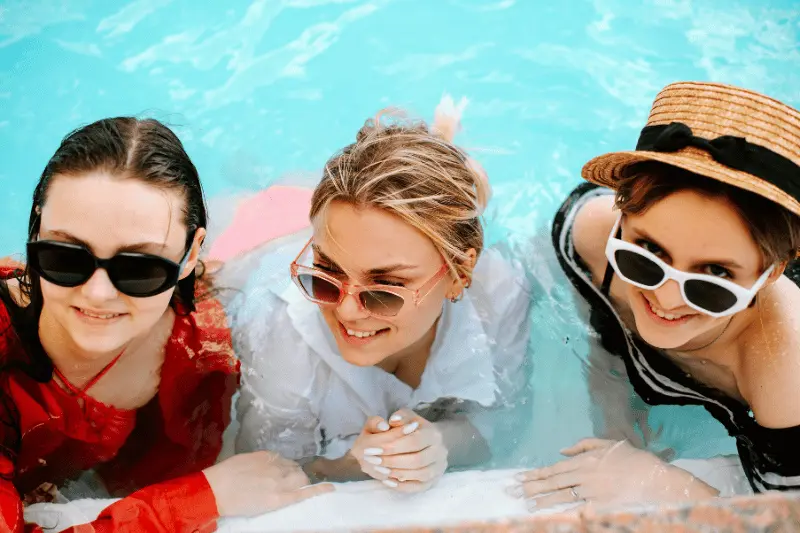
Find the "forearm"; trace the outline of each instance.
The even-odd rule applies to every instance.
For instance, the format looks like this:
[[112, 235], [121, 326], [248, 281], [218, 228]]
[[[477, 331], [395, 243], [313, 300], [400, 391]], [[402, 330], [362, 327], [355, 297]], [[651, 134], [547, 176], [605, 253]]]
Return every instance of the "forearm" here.
[[695, 501], [719, 497], [720, 491], [715, 488], [688, 471], [673, 465], [668, 465], [663, 471], [665, 474], [659, 484], [663, 484], [665, 495], [664, 501], [675, 500], [675, 487], [681, 487], [680, 501]]
[[303, 465], [303, 469], [312, 482], [336, 482], [357, 481], [371, 479], [368, 475], [363, 472], [359, 464], [351, 454], [347, 453], [346, 455], [338, 459], [328, 459], [321, 457], [314, 458]]
[[448, 451], [448, 466], [453, 467], [459, 467], [470, 466], [482, 463], [491, 458], [491, 452], [487, 442], [477, 429], [466, 417], [460, 415], [456, 417], [436, 422], [435, 425], [440, 432], [445, 446]]

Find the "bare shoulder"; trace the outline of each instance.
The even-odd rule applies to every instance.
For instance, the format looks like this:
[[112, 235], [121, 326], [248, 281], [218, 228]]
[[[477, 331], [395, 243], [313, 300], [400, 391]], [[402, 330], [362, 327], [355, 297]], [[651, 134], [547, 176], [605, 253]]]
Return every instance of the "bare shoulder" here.
[[596, 284], [601, 282], [606, 265], [605, 246], [610, 232], [616, 220], [616, 214], [614, 210], [614, 197], [609, 195], [594, 198], [581, 207], [576, 216], [572, 232], [575, 251], [590, 269]]
[[8, 288], [11, 298], [13, 298], [14, 302], [21, 307], [27, 306], [27, 299], [21, 289], [19, 281], [15, 278], [11, 278], [4, 281]]
[[800, 312], [800, 289], [789, 278], [781, 277], [768, 291], [759, 303], [761, 315], [755, 322], [746, 340], [742, 368], [745, 381], [743, 391], [760, 425], [776, 428], [800, 426]]

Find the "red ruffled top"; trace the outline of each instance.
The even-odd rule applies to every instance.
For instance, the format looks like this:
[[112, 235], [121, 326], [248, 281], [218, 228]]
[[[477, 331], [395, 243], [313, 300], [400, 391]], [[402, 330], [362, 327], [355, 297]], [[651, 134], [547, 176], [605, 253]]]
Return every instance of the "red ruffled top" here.
[[[229, 422], [232, 397], [238, 387], [239, 367], [233, 353], [230, 334], [223, 308], [215, 299], [198, 302], [195, 313], [176, 316], [171, 336], [167, 342], [158, 393], [148, 404], [137, 410], [122, 410], [63, 388], [53, 380], [41, 384], [21, 371], [13, 370], [2, 376], [6, 398], [0, 404], [0, 420], [13, 420], [8, 410], [17, 409], [21, 441], [15, 455], [0, 454], [0, 494], [0, 531], [41, 532], [39, 525], [23, 523], [23, 508], [20, 494], [25, 495], [47, 482], [57, 486], [89, 469], [95, 469], [112, 495], [128, 496], [106, 508], [95, 521], [65, 530], [71, 532], [138, 531], [171, 532], [215, 530], [218, 513], [214, 496], [201, 470], [213, 464], [221, 450], [223, 433]], [[13, 330], [7, 310], [0, 304], [0, 356], [7, 360], [24, 356], [20, 342]], [[0, 442], [8, 448], [14, 446], [14, 436], [5, 425], [0, 425]], [[12, 270], [0, 268], [0, 277], [8, 279]]]

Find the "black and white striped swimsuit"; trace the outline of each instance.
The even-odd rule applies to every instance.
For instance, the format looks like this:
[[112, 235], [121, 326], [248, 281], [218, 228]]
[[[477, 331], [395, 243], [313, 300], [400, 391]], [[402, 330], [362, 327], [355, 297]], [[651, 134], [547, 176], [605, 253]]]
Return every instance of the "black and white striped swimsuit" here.
[[[735, 438], [741, 462], [754, 491], [800, 489], [800, 426], [776, 429], [760, 427], [747, 405], [697, 381], [674, 364], [659, 351], [635, 336], [626, 326], [610, 302], [609, 290], [614, 271], [608, 265], [602, 286], [599, 290], [592, 282], [588, 269], [574, 250], [571, 232], [576, 214], [587, 201], [602, 195], [613, 194], [610, 190], [586, 182], [577, 187], [563, 203], [554, 220], [552, 231], [553, 243], [561, 266], [572, 283], [591, 306], [591, 324], [600, 335], [605, 349], [623, 358], [629, 378], [635, 390], [648, 404], [701, 405], [715, 418], [725, 426], [731, 436]], [[797, 260], [785, 274], [800, 287], [800, 265]]]

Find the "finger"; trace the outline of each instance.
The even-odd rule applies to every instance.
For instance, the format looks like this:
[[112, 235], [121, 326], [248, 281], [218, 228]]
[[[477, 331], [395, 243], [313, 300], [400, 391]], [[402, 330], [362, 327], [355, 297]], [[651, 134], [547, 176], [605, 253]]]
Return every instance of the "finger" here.
[[390, 479], [383, 481], [383, 483], [388, 487], [398, 492], [405, 493], [416, 493], [428, 490], [433, 484], [432, 482], [426, 482], [412, 481], [400, 482]]
[[389, 424], [393, 427], [398, 427], [412, 422], [419, 417], [418, 415], [410, 409], [405, 408], [397, 411], [389, 418]]
[[[379, 457], [386, 454], [386, 450], [391, 444], [405, 436], [402, 431], [402, 428], [395, 428], [388, 431], [380, 433], [366, 433], [359, 437], [355, 446], [349, 451], [360, 463], [367, 457]], [[380, 464], [380, 461], [370, 459], [368, 462], [375, 464]]]
[[582, 440], [570, 447], [561, 450], [560, 454], [571, 457], [579, 454], [613, 445], [617, 441], [593, 438], [588, 438]]
[[378, 465], [374, 465], [368, 464], [362, 471], [374, 479], [381, 481], [388, 479], [391, 476], [392, 470], [388, 468]]
[[561, 489], [557, 491], [531, 500], [527, 502], [528, 508], [530, 511], [553, 507], [558, 505], [562, 505], [580, 503], [586, 502], [580, 494], [577, 499], [570, 489]]
[[581, 458], [577, 457], [560, 461], [550, 466], [519, 473], [515, 475], [515, 479], [520, 482], [536, 481], [576, 470], [580, 467], [582, 463]]
[[308, 477], [303, 470], [296, 470], [288, 473], [284, 479], [286, 488], [290, 490], [294, 490], [310, 485], [311, 483]]
[[381, 466], [389, 468], [393, 470], [414, 470], [427, 467], [435, 463], [441, 458], [442, 452], [435, 447], [431, 446], [420, 451], [411, 453], [387, 455], [382, 456]]
[[582, 481], [582, 477], [579, 472], [575, 471], [550, 477], [542, 480], [530, 481], [522, 484], [523, 494], [523, 498], [534, 498], [541, 495], [563, 489], [567, 489], [580, 485]]
[[433, 481], [442, 475], [444, 469], [440, 467], [438, 463], [434, 463], [424, 468], [416, 469], [392, 469], [389, 478], [401, 482], [415, 482], [428, 483]]
[[366, 432], [374, 434], [379, 434], [389, 430], [390, 426], [383, 417], [370, 417], [365, 424], [364, 429]]
[[333, 485], [329, 483], [320, 483], [322, 484], [311, 485], [287, 492], [282, 492], [278, 494], [274, 495], [275, 509], [289, 506], [305, 500], [319, 496], [328, 493], [333, 492], [335, 489]]
[[396, 455], [420, 452], [429, 447], [435, 447], [441, 444], [439, 435], [436, 431], [429, 427], [416, 428], [413, 424], [402, 427], [394, 428], [391, 432], [405, 432], [410, 428], [415, 430], [407, 435], [401, 433], [401, 436], [395, 440], [382, 446], [384, 451], [383, 455]]

